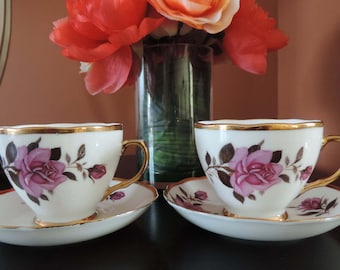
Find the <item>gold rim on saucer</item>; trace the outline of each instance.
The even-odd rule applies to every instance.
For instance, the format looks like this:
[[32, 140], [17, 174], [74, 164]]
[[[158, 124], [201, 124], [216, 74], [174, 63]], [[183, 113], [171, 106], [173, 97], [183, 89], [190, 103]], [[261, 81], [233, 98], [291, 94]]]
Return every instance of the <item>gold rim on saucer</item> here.
[[77, 225], [90, 222], [91, 221], [95, 220], [98, 214], [96, 211], [95, 213], [85, 218], [68, 222], [55, 223], [53, 222], [47, 222], [39, 219], [35, 217], [33, 222], [41, 228], [54, 227], [61, 227], [66, 226]]
[[288, 220], [288, 214], [286, 211], [282, 214], [277, 216], [267, 218], [251, 217], [242, 216], [236, 215], [227, 211], [226, 209], [223, 209], [223, 215], [229, 217], [238, 219], [255, 220], [273, 221], [277, 221], [284, 222]]

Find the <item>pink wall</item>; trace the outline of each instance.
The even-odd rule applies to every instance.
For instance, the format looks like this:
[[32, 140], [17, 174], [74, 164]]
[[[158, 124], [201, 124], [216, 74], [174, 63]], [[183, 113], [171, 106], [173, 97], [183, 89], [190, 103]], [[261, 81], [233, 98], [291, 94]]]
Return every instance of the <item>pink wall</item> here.
[[[325, 134], [340, 134], [340, 4], [339, 0], [329, 0], [325, 1], [311, 0], [281, 0], [279, 4], [280, 25], [290, 37], [289, 46], [280, 52], [279, 57], [278, 97], [278, 116], [282, 118], [289, 117], [293, 118], [296, 117], [314, 119], [322, 119], [325, 123]], [[340, 144], [329, 144], [322, 152], [318, 166], [320, 170], [329, 171], [333, 171], [340, 166]]]
[[[263, 76], [251, 75], [239, 70], [230, 63], [215, 65], [213, 87], [213, 118], [295, 117], [320, 118], [325, 120], [327, 126], [326, 133], [340, 133], [338, 122], [339, 114], [339, 78], [336, 74], [339, 70], [339, 11], [338, 0], [327, 0], [327, 6], [316, 0], [258, 0], [260, 4], [268, 10], [271, 15], [280, 19], [280, 26], [290, 37], [289, 46], [279, 52], [279, 64], [277, 63], [278, 56], [275, 52], [268, 56], [268, 72]], [[29, 123], [98, 121], [105, 122], [115, 121], [125, 123], [125, 138], [135, 138], [135, 101], [133, 88], [127, 88], [113, 95], [90, 96], [84, 88], [82, 78], [78, 73], [79, 67], [78, 63], [67, 59], [61, 56], [60, 49], [49, 41], [48, 36], [52, 28], [52, 22], [65, 15], [65, 1], [57, 0], [32, 0], [28, 1], [13, 1], [12, 40], [6, 69], [0, 89], [0, 125]], [[326, 149], [328, 155], [320, 165], [325, 170], [332, 170], [340, 158], [340, 151], [334, 147], [332, 154]]]
[[71, 122], [98, 121], [106, 122], [115, 121], [124, 122], [127, 137], [134, 133], [134, 101], [132, 88], [110, 96], [104, 95], [92, 97], [84, 89], [82, 78], [78, 73], [79, 69], [79, 64], [61, 56], [59, 48], [48, 40], [52, 27], [52, 21], [65, 16], [65, 1], [55, 0], [31, 0], [29, 1], [12, 1], [13, 10], [12, 31], [12, 37], [7, 65], [0, 90], [0, 125], [8, 124], [31, 123], [62, 122], [64, 121]]
[[[84, 89], [82, 78], [78, 73], [79, 67], [78, 63], [62, 57], [60, 53], [60, 48], [50, 42], [48, 36], [52, 28], [52, 21], [65, 16], [65, 2], [58, 0], [32, 0], [28, 1], [13, 1], [13, 14], [12, 39], [7, 66], [0, 90], [0, 125], [6, 124], [55, 122], [70, 121], [119, 121], [125, 124], [125, 134], [128, 139], [135, 136], [134, 88], [125, 89], [113, 95], [106, 95], [90, 96]], [[275, 117], [277, 104], [276, 79], [276, 54], [271, 54], [269, 62], [269, 72], [263, 76], [251, 75], [239, 70], [230, 63], [217, 65], [215, 69], [213, 114], [214, 118]], [[266, 7], [275, 16], [276, 5], [274, 1], [260, 1], [266, 3]]]

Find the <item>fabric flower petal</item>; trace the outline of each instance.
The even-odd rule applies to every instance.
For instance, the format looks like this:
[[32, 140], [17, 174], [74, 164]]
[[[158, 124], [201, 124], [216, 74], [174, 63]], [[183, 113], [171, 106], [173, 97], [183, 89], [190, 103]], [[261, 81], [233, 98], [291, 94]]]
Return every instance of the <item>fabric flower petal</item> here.
[[275, 28], [276, 23], [274, 19], [269, 17], [267, 13], [260, 7], [256, 4], [255, 0], [242, 0], [240, 8], [234, 17], [230, 26], [226, 29], [223, 44], [229, 56], [235, 65], [244, 70], [256, 74], [261, 74], [265, 73], [267, 66], [266, 56], [268, 51], [280, 49], [286, 45], [288, 41], [288, 39], [283, 32]]
[[161, 14], [168, 19], [184, 23], [196, 29], [205, 30], [206, 32], [214, 34], [224, 30], [231, 22], [234, 15], [239, 8], [240, 0], [217, 1], [213, 0], [192, 0], [188, 1], [178, 0], [148, 0], [149, 3]]
[[106, 93], [113, 93], [120, 89], [126, 82], [128, 78], [132, 64], [132, 52], [130, 47], [127, 46], [120, 49], [109, 57], [106, 58], [100, 61], [94, 62], [85, 77], [85, 84], [87, 89], [90, 94], [94, 95], [99, 93], [103, 91]]

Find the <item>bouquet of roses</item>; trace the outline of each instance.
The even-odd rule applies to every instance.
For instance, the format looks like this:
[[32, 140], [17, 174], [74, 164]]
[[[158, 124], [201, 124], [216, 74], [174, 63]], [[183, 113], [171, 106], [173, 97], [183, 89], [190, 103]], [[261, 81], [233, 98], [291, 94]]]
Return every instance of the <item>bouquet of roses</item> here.
[[54, 28], [49, 38], [62, 48], [62, 54], [66, 57], [81, 62], [81, 70], [86, 73], [85, 84], [88, 92], [94, 95], [100, 93], [113, 93], [127, 85], [135, 82], [139, 73], [141, 62], [139, 52], [141, 45], [169, 42], [204, 44], [213, 47], [215, 55], [226, 56], [237, 66], [246, 71], [256, 74], [263, 74], [266, 70], [266, 52], [283, 48], [287, 43], [287, 38], [283, 32], [276, 28], [276, 21], [272, 18], [253, 0], [111, 0], [66, 0], [66, 5], [68, 16], [54, 22]]

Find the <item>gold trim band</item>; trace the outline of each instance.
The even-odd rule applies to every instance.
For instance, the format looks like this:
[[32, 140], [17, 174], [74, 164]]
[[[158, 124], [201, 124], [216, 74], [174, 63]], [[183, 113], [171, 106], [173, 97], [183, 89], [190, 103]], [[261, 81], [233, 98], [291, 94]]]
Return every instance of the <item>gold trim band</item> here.
[[195, 128], [201, 129], [222, 130], [292, 130], [309, 128], [322, 127], [324, 126], [323, 122], [319, 120], [298, 120], [294, 121], [269, 119], [262, 119], [257, 121], [253, 120], [231, 120], [209, 121], [202, 121], [195, 123]]
[[6, 126], [0, 127], [0, 134], [14, 135], [23, 134], [64, 134], [71, 133], [92, 132], [110, 131], [117, 130], [122, 130], [124, 126], [120, 123], [112, 123], [108, 124], [100, 123], [95, 123], [73, 124], [56, 124], [28, 125], [10, 126]]

